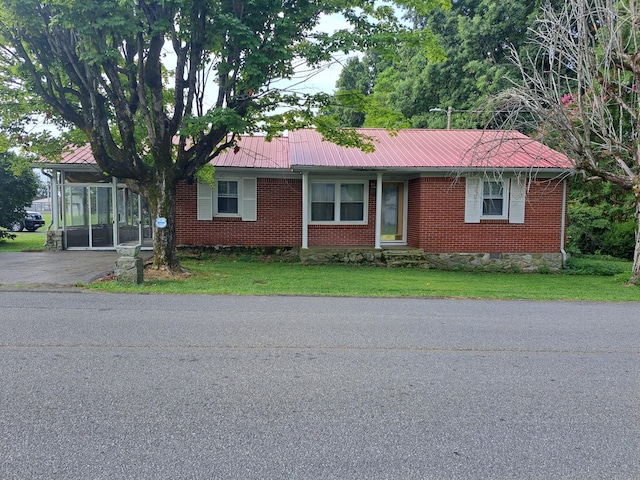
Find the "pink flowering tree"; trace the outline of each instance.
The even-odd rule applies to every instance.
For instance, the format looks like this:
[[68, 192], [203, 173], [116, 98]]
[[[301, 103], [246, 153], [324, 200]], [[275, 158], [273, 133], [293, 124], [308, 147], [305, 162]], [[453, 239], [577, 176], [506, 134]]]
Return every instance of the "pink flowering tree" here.
[[[513, 58], [522, 75], [518, 85], [501, 95], [499, 99], [506, 126], [536, 132], [543, 142], [563, 152], [573, 160], [575, 169], [587, 179], [603, 179], [635, 194], [635, 217], [640, 220], [640, 96], [638, 90], [640, 79], [640, 4], [634, 0], [567, 0], [559, 11], [547, 7], [535, 25], [531, 48], [520, 54], [513, 52]], [[631, 283], [640, 284], [640, 231], [637, 232]]]

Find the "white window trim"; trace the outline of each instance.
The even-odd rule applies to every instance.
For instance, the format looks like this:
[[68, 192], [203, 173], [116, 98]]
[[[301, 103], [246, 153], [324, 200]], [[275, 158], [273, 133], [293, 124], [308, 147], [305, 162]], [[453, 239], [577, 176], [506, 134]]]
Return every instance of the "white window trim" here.
[[[240, 218], [244, 221], [257, 221], [257, 177], [222, 177], [216, 180], [216, 186], [212, 189], [207, 183], [198, 182], [197, 189], [197, 220], [211, 220], [215, 218]], [[218, 213], [218, 197], [217, 180], [230, 181], [234, 181], [238, 182], [238, 213]]]
[[[509, 187], [510, 183], [509, 179], [503, 180], [496, 180], [484, 179], [480, 182], [481, 184], [480, 189], [481, 197], [480, 210], [481, 208], [480, 219], [483, 220], [507, 220], [509, 217]], [[487, 215], [482, 212], [484, 201], [484, 183], [498, 183], [502, 184], [503, 193], [502, 198], [502, 213], [497, 215]]]
[[[309, 200], [308, 202], [307, 209], [309, 217], [309, 225], [368, 225], [368, 219], [369, 187], [369, 181], [345, 180], [319, 179], [314, 179], [310, 184]], [[341, 190], [340, 186], [346, 184], [358, 184], [363, 185], [363, 220], [359, 221], [344, 221], [340, 220], [326, 221], [312, 221], [312, 197], [311, 192], [314, 184], [335, 184], [334, 214], [334, 218], [339, 218], [340, 214], [340, 200]]]
[[[218, 217], [237, 218], [242, 216], [242, 183], [243, 183], [241, 178], [229, 177], [231, 178], [221, 178], [215, 181], [215, 186], [213, 189], [213, 217]], [[237, 182], [238, 208], [238, 213], [220, 213], [218, 210], [218, 185], [219, 181], [232, 182]]]
[[525, 179], [517, 177], [504, 178], [502, 181], [504, 190], [503, 215], [483, 215], [483, 186], [485, 181], [500, 181], [487, 178], [483, 178], [476, 176], [467, 176], [466, 181], [465, 206], [465, 223], [479, 223], [483, 220], [508, 220], [510, 224], [521, 224], [525, 223], [525, 209], [527, 188]]

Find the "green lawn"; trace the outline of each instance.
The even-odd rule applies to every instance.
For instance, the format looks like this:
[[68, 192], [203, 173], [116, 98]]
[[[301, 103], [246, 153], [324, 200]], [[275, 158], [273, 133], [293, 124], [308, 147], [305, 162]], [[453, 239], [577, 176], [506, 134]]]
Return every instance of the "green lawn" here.
[[13, 252], [36, 251], [41, 251], [46, 240], [45, 227], [43, 227], [34, 232], [28, 232], [24, 231], [15, 234], [17, 239], [13, 240], [0, 240], [0, 252]]
[[[174, 293], [252, 295], [300, 295], [386, 297], [429, 297], [560, 300], [619, 301], [640, 301], [640, 287], [625, 285], [632, 265], [628, 262], [610, 261], [611, 270], [597, 274], [580, 274], [579, 267], [574, 267], [573, 274], [513, 274], [450, 272], [430, 270], [342, 266], [337, 265], [307, 266], [296, 263], [268, 263], [246, 259], [237, 259], [221, 256], [202, 259], [183, 257], [182, 262], [192, 273], [191, 277], [183, 279], [146, 280], [142, 285], [128, 286], [113, 282], [103, 282], [87, 286], [92, 289], [115, 292]], [[625, 273], [612, 273], [621, 270]]]
[[[632, 263], [608, 258], [572, 258], [563, 274], [522, 274], [450, 272], [431, 270], [343, 266], [337, 265], [307, 266], [294, 262], [263, 262], [250, 257], [233, 258], [225, 255], [199, 257], [181, 256], [182, 264], [192, 272], [188, 279], [146, 280], [143, 284], [131, 286], [113, 282], [98, 282], [86, 288], [112, 292], [149, 293], [260, 295], [313, 295], [336, 296], [488, 298], [505, 299], [626, 301], [640, 301], [640, 287], [626, 285]], [[45, 239], [44, 228], [35, 233], [21, 232], [14, 241], [0, 242], [0, 252], [33, 251], [41, 250]]]
[[43, 250], [43, 246], [46, 238], [45, 233], [47, 228], [51, 222], [51, 213], [41, 213], [45, 222], [45, 226], [40, 228], [35, 232], [28, 232], [25, 230], [16, 234], [16, 240], [0, 240], [0, 252], [13, 252], [36, 251]]

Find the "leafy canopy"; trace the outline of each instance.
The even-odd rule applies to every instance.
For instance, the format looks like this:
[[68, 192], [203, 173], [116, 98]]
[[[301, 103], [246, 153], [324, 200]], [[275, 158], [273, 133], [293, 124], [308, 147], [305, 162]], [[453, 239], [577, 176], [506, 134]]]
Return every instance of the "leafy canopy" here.
[[[378, 51], [387, 56], [393, 46], [405, 43], [425, 55], [434, 48], [434, 38], [425, 31], [413, 32], [396, 16], [409, 8], [421, 15], [433, 7], [450, 5], [450, 0], [396, 0], [384, 4], [368, 0], [0, 0], [0, 81], [5, 85], [0, 98], [17, 100], [0, 111], [6, 131], [17, 142], [33, 148], [41, 147], [40, 139], [22, 132], [35, 112], [43, 113], [45, 119], [70, 128], [64, 141], [89, 142], [95, 159], [105, 173], [128, 180], [130, 187], [144, 194], [154, 215], [168, 218], [168, 227], [154, 232], [155, 265], [171, 268], [176, 265], [174, 224], [176, 183], [190, 179], [223, 150], [237, 147], [238, 135], [265, 131], [271, 137], [289, 129], [317, 126], [325, 137], [340, 144], [372, 148], [354, 132], [339, 131], [332, 119], [317, 116], [318, 108], [327, 103], [329, 96], [277, 88], [277, 80], [294, 78], [302, 68], [316, 68], [339, 53], [353, 51]], [[323, 31], [318, 28], [323, 17], [340, 15], [345, 26], [334, 31]], [[202, 177], [211, 178], [211, 172], [203, 172]]]

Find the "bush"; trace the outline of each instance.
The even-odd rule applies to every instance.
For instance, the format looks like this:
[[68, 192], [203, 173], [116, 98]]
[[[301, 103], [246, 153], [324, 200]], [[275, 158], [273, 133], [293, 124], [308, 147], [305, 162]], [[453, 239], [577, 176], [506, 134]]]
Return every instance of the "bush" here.
[[585, 257], [571, 257], [565, 264], [565, 268], [564, 273], [568, 275], [583, 275], [606, 276], [613, 276], [628, 272], [625, 266], [615, 262], [613, 259], [608, 259], [604, 257], [598, 259]]
[[567, 229], [567, 251], [573, 255], [578, 254], [591, 254], [606, 255], [623, 259], [632, 259], [635, 246], [635, 235], [637, 224], [634, 218], [621, 221], [610, 218], [610, 212], [605, 203], [592, 206], [576, 201], [570, 201], [568, 211], [569, 223]]
[[611, 223], [608, 229], [602, 236], [602, 243], [601, 252], [608, 255], [618, 258], [628, 259], [632, 259], [635, 247], [635, 238], [637, 227], [637, 223], [634, 219], [623, 223]]

